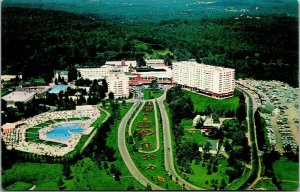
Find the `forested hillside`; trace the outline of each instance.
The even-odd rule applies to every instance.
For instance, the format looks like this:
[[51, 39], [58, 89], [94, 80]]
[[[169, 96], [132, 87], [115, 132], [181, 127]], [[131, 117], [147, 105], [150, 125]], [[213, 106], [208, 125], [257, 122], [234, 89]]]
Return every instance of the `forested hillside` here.
[[136, 22], [129, 22], [117, 20], [106, 20], [94, 19], [88, 16], [82, 16], [56, 11], [44, 11], [36, 9], [10, 8], [2, 8], [2, 74], [21, 72], [25, 78], [43, 75], [47, 81], [53, 76], [53, 70], [73, 67], [75, 64], [82, 65], [102, 65], [107, 60], [126, 58], [127, 59], [137, 59], [139, 63], [143, 63], [142, 57], [162, 58], [174, 61], [193, 59], [209, 64], [235, 68], [238, 77], [253, 77], [259, 79], [276, 79], [289, 83], [294, 86], [298, 86], [298, 18], [292, 17], [274, 16], [249, 19], [245, 18], [237, 20], [233, 18], [205, 20], [169, 20], [153, 23], [140, 21]]

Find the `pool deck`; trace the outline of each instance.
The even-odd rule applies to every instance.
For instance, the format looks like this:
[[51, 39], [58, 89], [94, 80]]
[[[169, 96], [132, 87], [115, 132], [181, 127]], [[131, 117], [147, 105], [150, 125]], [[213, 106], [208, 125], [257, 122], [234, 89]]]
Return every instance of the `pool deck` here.
[[[62, 111], [48, 112], [40, 114], [22, 121], [22, 126], [15, 129], [13, 133], [5, 135], [3, 138], [7, 144], [7, 149], [11, 150], [13, 146], [16, 150], [33, 153], [41, 155], [58, 156], [63, 156], [73, 150], [74, 150], [79, 141], [83, 135], [89, 135], [94, 128], [90, 125], [100, 117], [100, 112], [98, 108], [94, 105], [93, 109], [85, 110], [72, 110]], [[85, 131], [81, 134], [73, 133], [71, 135], [71, 139], [65, 142], [54, 140], [47, 138], [46, 133], [50, 131], [40, 131], [49, 129], [56, 125], [65, 124], [68, 123], [79, 123]], [[53, 124], [50, 124], [46, 127], [42, 128], [39, 132], [39, 140], [46, 141], [50, 141], [67, 145], [66, 147], [53, 145], [48, 145], [44, 143], [36, 143], [33, 141], [26, 141], [26, 130], [36, 126], [47, 121], [51, 120], [55, 122], [56, 119], [65, 119], [66, 121], [57, 122]], [[70, 118], [78, 118], [83, 120], [68, 121], [69, 117]], [[15, 138], [14, 142], [8, 138]], [[84, 117], [89, 117], [89, 119], [81, 119]], [[15, 137], [11, 136], [15, 134]]]

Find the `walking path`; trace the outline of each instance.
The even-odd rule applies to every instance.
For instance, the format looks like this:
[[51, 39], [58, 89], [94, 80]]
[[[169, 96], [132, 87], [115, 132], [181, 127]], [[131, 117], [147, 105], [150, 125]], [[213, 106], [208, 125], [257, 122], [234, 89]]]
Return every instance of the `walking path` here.
[[[83, 146], [80, 151], [81, 154], [83, 151], [90, 142], [93, 137], [94, 137], [97, 132], [97, 130], [98, 129], [94, 128], [95, 130], [91, 133], [89, 137]], [[109, 112], [105, 110], [100, 107], [99, 108], [100, 110], [106, 113], [107, 116], [106, 117], [101, 123], [101, 124], [107, 120], [109, 118], [110, 114]]]

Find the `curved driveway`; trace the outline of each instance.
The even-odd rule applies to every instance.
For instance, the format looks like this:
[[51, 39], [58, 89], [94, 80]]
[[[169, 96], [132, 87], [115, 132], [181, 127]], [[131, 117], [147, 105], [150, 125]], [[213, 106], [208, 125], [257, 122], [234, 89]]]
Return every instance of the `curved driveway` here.
[[172, 175], [173, 180], [177, 180], [174, 178], [178, 178], [178, 182], [181, 186], [182, 185], [184, 184], [186, 189], [191, 190], [206, 190], [190, 183], [186, 181], [178, 175], [174, 166], [174, 162], [173, 158], [172, 147], [171, 133], [170, 128], [168, 116], [165, 108], [163, 104], [164, 99], [165, 101], [166, 95], [166, 90], [163, 95], [159, 98], [157, 100], [158, 104], [161, 114], [162, 122], [163, 126], [164, 144], [164, 153], [165, 165], [166, 171]]
[[131, 158], [126, 146], [126, 141], [125, 137], [126, 131], [125, 129], [129, 119], [132, 115], [139, 105], [141, 101], [139, 98], [134, 101], [134, 104], [123, 118], [120, 123], [119, 127], [118, 128], [118, 147], [122, 158], [127, 167], [131, 173], [141, 184], [145, 186], [150, 185], [153, 191], [154, 190], [164, 190], [164, 189], [154, 184], [142, 175], [141, 173], [136, 166]]

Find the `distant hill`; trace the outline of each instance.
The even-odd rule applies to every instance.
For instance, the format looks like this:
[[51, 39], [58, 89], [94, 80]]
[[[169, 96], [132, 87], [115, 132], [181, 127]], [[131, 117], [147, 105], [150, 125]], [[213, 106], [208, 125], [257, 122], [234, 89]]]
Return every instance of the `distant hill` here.
[[77, 64], [82, 66], [87, 65], [102, 65], [107, 60], [136, 59], [138, 63], [143, 63], [143, 57], [165, 59], [169, 61], [179, 61], [192, 59], [209, 64], [233, 68], [236, 70], [236, 78], [243, 77], [250, 77], [258, 79], [270, 80], [274, 79], [286, 82], [294, 86], [298, 86], [298, 17], [276, 16], [239, 17], [239, 19], [232, 17], [217, 19], [182, 20], [180, 19], [164, 20], [157, 22], [148, 22], [141, 20], [136, 22], [102, 19], [94, 19], [87, 15], [80, 15], [57, 11], [47, 11], [38, 9], [18, 8], [2, 8], [2, 72], [8, 74], [22, 73], [24, 79], [41, 76], [47, 81], [53, 76], [53, 70], [71, 68]]
[[157, 21], [169, 19], [202, 19], [213, 18], [249, 16], [277, 14], [292, 16], [298, 16], [298, 7], [297, 0], [104, 0], [25, 0], [3, 0], [3, 5], [6, 6], [34, 7], [35, 8], [59, 10], [80, 14], [88, 14], [96, 16], [94, 17], [116, 18], [124, 20], [140, 20]]

